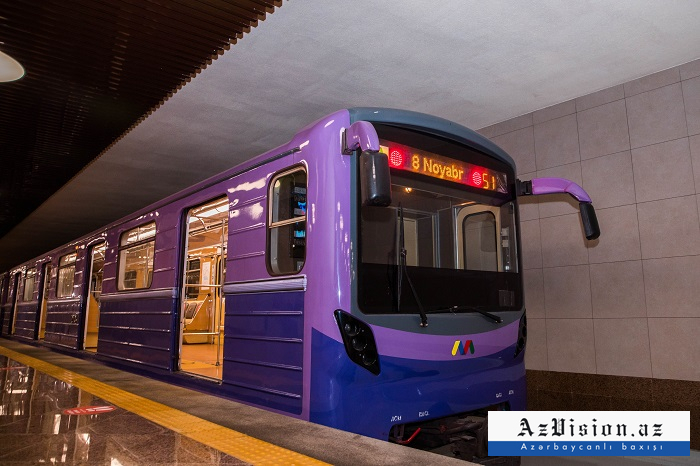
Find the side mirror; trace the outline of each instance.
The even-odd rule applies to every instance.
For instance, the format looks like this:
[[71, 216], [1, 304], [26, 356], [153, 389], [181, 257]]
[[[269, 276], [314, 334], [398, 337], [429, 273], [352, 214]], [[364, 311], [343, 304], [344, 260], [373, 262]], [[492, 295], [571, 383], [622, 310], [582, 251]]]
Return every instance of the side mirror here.
[[391, 184], [389, 164], [387, 155], [379, 152], [373, 152], [368, 151], [360, 153], [360, 178], [362, 193], [362, 205], [371, 206], [385, 207], [391, 204]]
[[600, 230], [596, 214], [593, 205], [588, 202], [579, 202], [580, 213], [585, 233], [587, 240], [596, 240], [600, 235]]

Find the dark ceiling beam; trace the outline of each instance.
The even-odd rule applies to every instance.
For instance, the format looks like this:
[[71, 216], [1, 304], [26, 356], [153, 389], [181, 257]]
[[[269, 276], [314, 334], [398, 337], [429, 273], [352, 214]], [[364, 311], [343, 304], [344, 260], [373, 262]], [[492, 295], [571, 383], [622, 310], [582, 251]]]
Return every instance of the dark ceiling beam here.
[[0, 0], [0, 49], [18, 59], [26, 69], [26, 76], [17, 82], [0, 84], [0, 238], [90, 162], [110, 147], [234, 44], [281, 4], [280, 0], [82, 0]]

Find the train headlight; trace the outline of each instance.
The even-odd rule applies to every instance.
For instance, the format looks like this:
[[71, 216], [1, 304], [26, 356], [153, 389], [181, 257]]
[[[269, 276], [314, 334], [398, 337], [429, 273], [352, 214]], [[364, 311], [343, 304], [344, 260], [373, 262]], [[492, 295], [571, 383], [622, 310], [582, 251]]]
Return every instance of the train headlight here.
[[336, 310], [334, 314], [340, 330], [346, 351], [352, 361], [376, 375], [380, 374], [380, 368], [378, 354], [374, 337], [371, 329], [368, 325], [344, 311], [340, 310]]
[[350, 337], [354, 337], [359, 334], [360, 330], [360, 327], [354, 322], [346, 322], [343, 327], [343, 332]]

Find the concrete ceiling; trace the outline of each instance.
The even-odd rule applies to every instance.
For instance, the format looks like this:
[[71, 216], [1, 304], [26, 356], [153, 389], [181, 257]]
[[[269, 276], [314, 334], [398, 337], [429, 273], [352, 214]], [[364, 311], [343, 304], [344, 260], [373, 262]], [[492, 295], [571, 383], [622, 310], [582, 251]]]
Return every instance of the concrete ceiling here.
[[418, 0], [351, 1], [291, 0], [276, 11], [67, 184], [0, 240], [0, 271], [108, 223], [183, 188], [287, 141], [299, 128], [334, 110], [354, 106], [380, 106], [411, 109], [444, 117], [476, 129], [700, 58], [700, 2], [681, 0], [634, 0], [566, 2], [539, 0], [525, 2], [448, 0], [429, 2]]

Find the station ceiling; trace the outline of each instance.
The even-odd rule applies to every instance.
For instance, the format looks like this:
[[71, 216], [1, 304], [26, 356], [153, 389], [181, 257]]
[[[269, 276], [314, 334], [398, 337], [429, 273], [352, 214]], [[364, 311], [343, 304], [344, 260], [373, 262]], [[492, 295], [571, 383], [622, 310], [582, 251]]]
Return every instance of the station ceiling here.
[[555, 0], [477, 2], [460, 0], [426, 1], [230, 0], [0, 0], [0, 49], [25, 65], [26, 77], [0, 85], [0, 270], [4, 270], [287, 141], [298, 129], [332, 111], [353, 106], [386, 106], [432, 113], [476, 129], [693, 60], [700, 56], [700, 2], [677, 0], [590, 0], [564, 4]]

